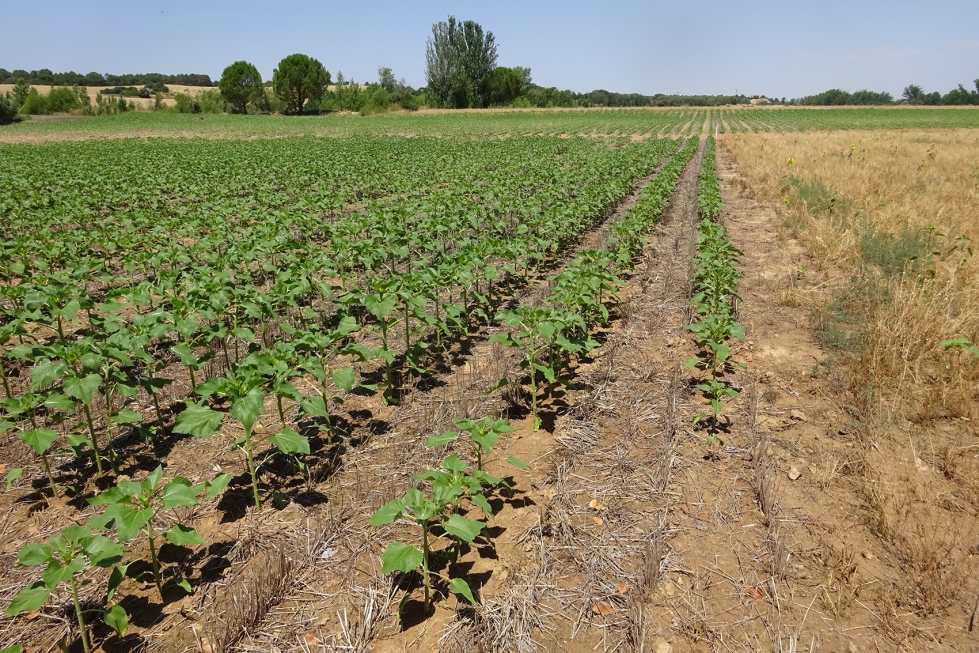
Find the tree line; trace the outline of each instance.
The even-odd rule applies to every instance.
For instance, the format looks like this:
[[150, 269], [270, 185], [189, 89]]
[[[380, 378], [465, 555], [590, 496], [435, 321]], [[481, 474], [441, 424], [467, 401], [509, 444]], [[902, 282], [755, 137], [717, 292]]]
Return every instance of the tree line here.
[[903, 104], [912, 105], [935, 106], [979, 105], [979, 78], [974, 83], [975, 89], [967, 89], [961, 84], [944, 95], [938, 92], [926, 93], [920, 85], [912, 84], [904, 88], [901, 99], [897, 100], [889, 93], [864, 90], [851, 93], [838, 89], [832, 89], [819, 94], [791, 100], [787, 104], [806, 106], [861, 106]]
[[215, 85], [208, 74], [180, 74], [170, 75], [155, 73], [116, 75], [91, 72], [84, 75], [73, 71], [56, 73], [46, 69], [28, 71], [20, 69], [10, 71], [0, 67], [0, 84], [12, 84], [21, 79], [33, 85], [70, 86], [83, 86], [88, 87], [97, 86], [150, 86], [167, 84], [206, 87], [211, 87]]

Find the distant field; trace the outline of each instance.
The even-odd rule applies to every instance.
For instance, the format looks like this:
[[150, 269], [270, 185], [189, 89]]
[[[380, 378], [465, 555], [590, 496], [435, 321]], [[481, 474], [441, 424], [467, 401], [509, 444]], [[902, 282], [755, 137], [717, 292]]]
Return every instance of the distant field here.
[[[653, 137], [736, 132], [746, 133], [807, 131], [812, 130], [966, 128], [979, 128], [979, 109], [973, 108], [741, 108], [690, 108], [533, 110], [399, 113], [372, 117], [347, 117], [340, 115], [296, 117], [274, 116], [125, 114], [66, 122], [24, 123], [0, 129], [0, 142], [23, 142], [98, 138], [149, 137], [265, 138], [308, 135], [325, 136], [370, 135], [496, 136], [501, 137], [529, 135], [578, 136], [614, 136], [636, 140]], [[193, 87], [174, 87], [170, 90], [187, 90]]]
[[[169, 92], [164, 95], [164, 103], [168, 106], [172, 106], [176, 103], [172, 96], [176, 93], [183, 93], [193, 95], [205, 90], [215, 90], [211, 87], [201, 87], [178, 85], [167, 85]], [[153, 98], [137, 98], [127, 98], [127, 101], [131, 100], [135, 102], [138, 107], [145, 109], [152, 107], [154, 102]], [[115, 87], [111, 86], [90, 86], [86, 88], [93, 102], [96, 94], [105, 89]], [[53, 86], [47, 85], [32, 85], [43, 95], [48, 94]], [[0, 95], [13, 90], [13, 84], [0, 84]], [[141, 85], [136, 85], [138, 89]]]

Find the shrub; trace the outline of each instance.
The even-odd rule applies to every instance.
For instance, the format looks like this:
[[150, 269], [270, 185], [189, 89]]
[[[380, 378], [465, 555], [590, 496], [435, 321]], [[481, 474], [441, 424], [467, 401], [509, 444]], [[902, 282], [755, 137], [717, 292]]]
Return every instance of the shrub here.
[[20, 112], [26, 115], [43, 115], [49, 113], [47, 101], [46, 97], [39, 94], [35, 87], [31, 87], [25, 99], [20, 108]]
[[392, 102], [391, 95], [383, 86], [371, 84], [368, 88], [364, 101], [360, 109], [361, 115], [367, 115], [383, 113], [388, 111]]
[[211, 114], [219, 114], [224, 112], [226, 103], [224, 98], [219, 91], [211, 90], [207, 90], [198, 94], [197, 99], [197, 103], [200, 108], [200, 112]]
[[189, 95], [181, 93], [175, 93], [174, 98], [176, 103], [174, 109], [178, 113], [201, 113], [202, 109], [199, 103]]
[[47, 113], [67, 112], [76, 109], [81, 108], [82, 104], [73, 89], [68, 87], [53, 87], [47, 97]]
[[419, 106], [418, 98], [414, 95], [406, 92], [401, 95], [395, 100], [404, 110], [412, 112], [418, 110]]
[[18, 109], [15, 98], [9, 93], [5, 93], [0, 99], [0, 125], [7, 125], [19, 121]]

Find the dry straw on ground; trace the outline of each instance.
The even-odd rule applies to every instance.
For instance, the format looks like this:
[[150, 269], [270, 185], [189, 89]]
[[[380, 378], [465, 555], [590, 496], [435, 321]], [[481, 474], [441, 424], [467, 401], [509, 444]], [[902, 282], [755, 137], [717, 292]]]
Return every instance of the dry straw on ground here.
[[979, 359], [965, 360], [941, 347], [942, 340], [963, 337], [979, 341], [979, 262], [969, 252], [979, 238], [979, 130], [935, 131], [777, 133], [728, 136], [724, 142], [735, 156], [751, 190], [761, 199], [780, 203], [783, 230], [803, 243], [813, 258], [815, 270], [799, 272], [819, 279], [813, 286], [850, 322], [845, 326], [858, 331], [861, 342], [849, 372], [853, 391], [876, 394], [886, 409], [916, 420], [943, 416], [974, 417], [979, 399]]

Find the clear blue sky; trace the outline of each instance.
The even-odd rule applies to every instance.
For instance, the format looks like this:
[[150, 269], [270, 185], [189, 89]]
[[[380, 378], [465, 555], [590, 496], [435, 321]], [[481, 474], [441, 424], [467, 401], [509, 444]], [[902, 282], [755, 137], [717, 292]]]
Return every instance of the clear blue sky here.
[[883, 90], [897, 95], [910, 82], [945, 93], [960, 82], [971, 88], [979, 73], [979, 0], [838, 0], [801, 2], [794, 0], [700, 0], [696, 2], [621, 0], [603, 2], [514, 0], [498, 2], [452, 1], [355, 1], [241, 0], [234, 2], [203, 0], [0, 0], [0, 67], [101, 73], [208, 73], [216, 80], [225, 66], [237, 59], [250, 60], [267, 79], [281, 57], [299, 51], [320, 59], [335, 77], [338, 70], [358, 81], [374, 81], [378, 65], [389, 66], [412, 86], [424, 86], [424, 48], [432, 23], [451, 15], [479, 22], [497, 36], [500, 65], [530, 66], [535, 83], [580, 91], [602, 88], [619, 92], [704, 94], [761, 93], [774, 97], [795, 97], [834, 88]]

